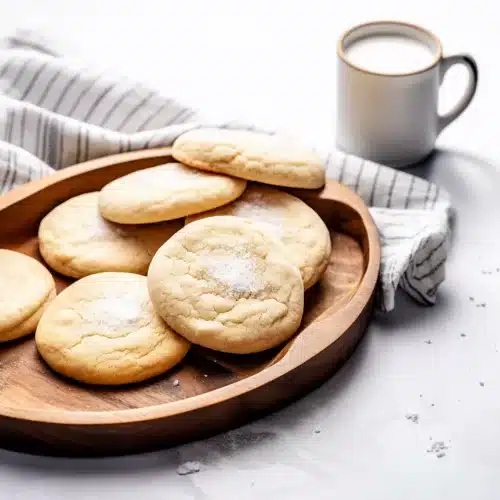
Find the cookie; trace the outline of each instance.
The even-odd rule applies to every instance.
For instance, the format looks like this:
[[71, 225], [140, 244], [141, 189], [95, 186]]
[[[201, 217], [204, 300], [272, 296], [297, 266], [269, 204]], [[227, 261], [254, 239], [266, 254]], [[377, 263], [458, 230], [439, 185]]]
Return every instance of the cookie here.
[[49, 271], [38, 261], [26, 255], [13, 251], [0, 249], [0, 342], [12, 340], [33, 333], [44, 310], [56, 295], [56, 286], [53, 278]]
[[102, 189], [99, 199], [100, 213], [109, 220], [124, 224], [138, 224], [172, 220], [218, 207], [234, 200], [242, 194], [246, 186], [246, 181], [218, 174], [203, 172], [178, 163], [166, 164], [134, 172], [111, 182]]
[[196, 168], [220, 173], [273, 185], [302, 188], [321, 188], [325, 183], [325, 172], [321, 158], [313, 151], [277, 136], [247, 131], [210, 128], [199, 128], [183, 134], [174, 142], [172, 154], [177, 160]]
[[175, 221], [147, 226], [128, 226], [118, 225], [108, 221], [100, 215], [98, 207], [98, 192], [92, 192], [72, 198], [53, 209], [42, 221], [39, 228], [39, 238], [40, 252], [46, 262], [51, 268], [64, 275], [76, 278], [107, 271], [130, 272], [145, 275], [153, 255], [161, 245], [183, 226], [183, 221]]
[[35, 338], [38, 352], [53, 370], [72, 379], [91, 384], [118, 385], [139, 382], [164, 373], [183, 359], [190, 347], [189, 342], [171, 330], [155, 311], [149, 297], [146, 277], [129, 273], [112, 273], [94, 274], [75, 282], [59, 294], [46, 310], [37, 327]]
[[192, 342], [214, 350], [241, 354], [259, 352], [280, 344], [292, 336], [300, 325], [304, 303], [304, 290], [300, 272], [286, 257], [287, 251], [281, 243], [250, 220], [231, 216], [216, 216], [197, 221], [187, 225], [162, 246], [153, 259], [148, 274], [148, 284], [151, 298], [158, 312], [173, 329]]
[[274, 188], [256, 184], [251, 184], [239, 199], [223, 207], [187, 218], [186, 223], [212, 216], [229, 215], [248, 218], [270, 231], [274, 236], [278, 237], [287, 249], [287, 256], [300, 270], [304, 284], [304, 288], [308, 289], [316, 283], [322, 275], [329, 261], [331, 250], [331, 241], [328, 229], [317, 213], [299, 198]]

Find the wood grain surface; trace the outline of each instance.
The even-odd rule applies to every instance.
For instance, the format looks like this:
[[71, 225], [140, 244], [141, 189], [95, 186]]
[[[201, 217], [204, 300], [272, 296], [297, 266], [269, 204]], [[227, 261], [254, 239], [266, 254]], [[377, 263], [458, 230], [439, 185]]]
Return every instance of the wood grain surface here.
[[[0, 346], [0, 444], [19, 450], [45, 454], [79, 456], [112, 455], [150, 450], [208, 436], [234, 427], [283, 406], [316, 386], [333, 374], [349, 356], [364, 332], [370, 316], [379, 267], [380, 253], [377, 231], [367, 209], [357, 195], [334, 181], [329, 181], [323, 190], [287, 190], [302, 199], [318, 212], [330, 229], [332, 241], [332, 252], [329, 266], [320, 282], [307, 291], [305, 313], [299, 333], [284, 346], [254, 355], [228, 355], [195, 346], [182, 363], [166, 374], [145, 383], [115, 388], [87, 386], [70, 381], [54, 373], [39, 357], [32, 336]], [[23, 186], [0, 198], [0, 247], [19, 251], [41, 260], [38, 250], [37, 232], [40, 219], [56, 205], [73, 196], [98, 189], [113, 179], [133, 171], [171, 161], [169, 149], [164, 148], [110, 156], [71, 167], [39, 181]], [[72, 281], [54, 273], [59, 291]]]

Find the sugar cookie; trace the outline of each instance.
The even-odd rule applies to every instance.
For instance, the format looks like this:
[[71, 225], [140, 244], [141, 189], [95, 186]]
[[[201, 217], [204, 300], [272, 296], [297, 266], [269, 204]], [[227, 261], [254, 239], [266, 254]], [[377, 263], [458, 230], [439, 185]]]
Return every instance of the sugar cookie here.
[[156, 222], [176, 219], [218, 207], [239, 197], [245, 189], [246, 181], [229, 177], [224, 175], [205, 172], [177, 163], [166, 164], [134, 172], [111, 182], [102, 189], [99, 199], [100, 210], [102, 215], [109, 220], [123, 224]]
[[35, 338], [39, 353], [54, 370], [68, 377], [90, 384], [118, 385], [142, 381], [163, 373], [179, 362], [187, 353], [191, 344], [171, 330], [155, 311], [149, 297], [146, 277], [129, 273], [110, 273], [93, 274], [75, 282], [58, 295], [46, 310], [38, 325]]
[[8, 250], [0, 250], [0, 342], [9, 341], [33, 333], [45, 308], [56, 296], [55, 282], [49, 271], [38, 261], [24, 254]]
[[303, 312], [304, 292], [300, 271], [286, 259], [287, 251], [281, 243], [250, 220], [229, 216], [220, 216], [203, 219], [187, 225], [162, 246], [153, 259], [148, 274], [148, 283], [152, 301], [160, 314], [173, 329], [194, 343], [216, 350], [232, 353], [251, 353], [268, 349], [285, 341], [299, 328]]
[[187, 218], [186, 223], [211, 216], [230, 215], [247, 218], [266, 227], [274, 235], [280, 239], [287, 249], [287, 256], [300, 269], [305, 289], [314, 285], [322, 275], [328, 263], [331, 251], [331, 241], [328, 229], [317, 213], [299, 198], [279, 190], [258, 184], [251, 184], [239, 199], [223, 207]]
[[196, 168], [226, 174], [245, 179], [274, 185], [303, 188], [321, 188], [325, 183], [325, 172], [321, 158], [313, 151], [279, 137], [250, 131], [218, 129], [212, 128], [199, 128], [183, 134], [174, 142], [172, 154], [177, 160]]
[[98, 192], [92, 192], [72, 198], [53, 209], [42, 221], [39, 228], [39, 237], [40, 251], [44, 259], [51, 268], [64, 275], [76, 278], [100, 272], [113, 271], [132, 272], [145, 275], [153, 255], [162, 244], [183, 225], [182, 221], [175, 221], [147, 226], [128, 226], [118, 225], [108, 221], [101, 216], [98, 209]]

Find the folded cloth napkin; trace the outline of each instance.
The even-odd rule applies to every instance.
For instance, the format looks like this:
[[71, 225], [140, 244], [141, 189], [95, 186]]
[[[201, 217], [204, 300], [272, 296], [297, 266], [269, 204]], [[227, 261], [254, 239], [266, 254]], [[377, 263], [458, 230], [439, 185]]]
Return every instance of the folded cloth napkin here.
[[[156, 91], [135, 83], [114, 80], [92, 69], [74, 65], [36, 35], [30, 32], [17, 34], [6, 40], [0, 52], [0, 193], [5, 193], [14, 187], [50, 174], [55, 171], [86, 160], [132, 150], [168, 146], [182, 133], [202, 125], [259, 130], [254, 127], [235, 122], [213, 123], [204, 120], [198, 112]], [[450, 201], [446, 192], [435, 185], [415, 176], [337, 151], [323, 153], [328, 176], [339, 181], [358, 193], [369, 207], [380, 233], [382, 253], [378, 307], [382, 312], [394, 309], [395, 289], [399, 286], [418, 302], [429, 305], [434, 304], [438, 287], [444, 278], [448, 246]]]

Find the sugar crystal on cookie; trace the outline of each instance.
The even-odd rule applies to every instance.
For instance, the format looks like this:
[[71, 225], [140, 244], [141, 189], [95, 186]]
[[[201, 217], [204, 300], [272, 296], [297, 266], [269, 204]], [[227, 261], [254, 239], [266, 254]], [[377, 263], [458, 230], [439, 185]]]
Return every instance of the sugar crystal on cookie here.
[[210, 275], [218, 281], [232, 290], [237, 293], [256, 293], [262, 285], [261, 281], [258, 276], [256, 270], [256, 261], [247, 256], [234, 255], [225, 258], [221, 258], [213, 256], [206, 256], [203, 263]]

